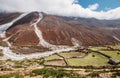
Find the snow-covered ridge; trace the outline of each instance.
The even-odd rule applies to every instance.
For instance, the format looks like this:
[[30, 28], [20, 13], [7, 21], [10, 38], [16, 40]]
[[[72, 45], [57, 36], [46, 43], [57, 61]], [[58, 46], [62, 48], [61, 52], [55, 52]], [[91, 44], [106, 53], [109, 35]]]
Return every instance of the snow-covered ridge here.
[[20, 15], [20, 16], [8, 23], [1, 25], [0, 26], [0, 34], [1, 34], [14, 24], [15, 22], [19, 20], [25, 16], [29, 14], [29, 11], [28, 13], [24, 13]]
[[7, 36], [5, 34], [7, 29], [11, 27], [15, 22], [21, 19], [25, 16], [29, 14], [30, 13], [24, 13], [22, 14], [18, 17], [10, 22], [2, 25], [0, 25], [0, 36], [1, 38], [5, 38], [3, 41], [5, 41], [8, 45], [10, 48], [12, 46], [8, 40], [10, 39], [10, 37], [6, 38], [5, 37]]

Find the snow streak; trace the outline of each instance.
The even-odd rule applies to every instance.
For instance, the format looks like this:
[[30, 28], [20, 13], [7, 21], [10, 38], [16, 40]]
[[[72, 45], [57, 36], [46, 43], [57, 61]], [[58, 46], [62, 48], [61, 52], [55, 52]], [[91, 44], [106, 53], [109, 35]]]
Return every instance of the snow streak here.
[[[10, 22], [2, 25], [0, 25], [0, 36], [1, 38], [5, 38], [7, 36], [5, 34], [7, 29], [11, 27], [15, 22], [19, 20], [25, 16], [29, 14], [30, 13], [24, 13], [22, 14], [18, 17]], [[7, 46], [11, 47], [12, 46], [8, 40], [11, 38], [9, 37], [3, 40], [4, 41], [9, 45]]]
[[19, 20], [25, 16], [29, 14], [30, 13], [24, 13], [18, 17], [10, 22], [2, 25], [0, 25], [0, 33], [2, 33], [8, 29], [10, 27], [17, 21]]
[[73, 45], [75, 46], [73, 47], [78, 47], [82, 45], [83, 44], [79, 44], [81, 43], [76, 39], [74, 38], [71, 39]]
[[120, 42], [120, 38], [119, 40], [116, 36], [113, 36], [113, 38]]
[[42, 33], [40, 29], [41, 28], [38, 28], [37, 24], [41, 21], [43, 17], [42, 13], [39, 13], [39, 17], [37, 21], [31, 25], [34, 26], [35, 32], [38, 38], [39, 38], [39, 42], [38, 45], [42, 45], [43, 47], [48, 48], [52, 50], [55, 50], [69, 48], [66, 46], [58, 46], [51, 44], [46, 41], [45, 40], [42, 35]]
[[33, 24], [35, 31], [36, 34], [39, 39], [39, 41], [38, 45], [42, 45], [43, 47], [50, 48], [55, 47], [55, 45], [53, 45], [45, 41], [42, 35], [42, 34], [41, 30], [37, 27], [37, 24], [41, 21], [43, 17], [42, 13], [39, 13], [39, 17], [37, 21]]

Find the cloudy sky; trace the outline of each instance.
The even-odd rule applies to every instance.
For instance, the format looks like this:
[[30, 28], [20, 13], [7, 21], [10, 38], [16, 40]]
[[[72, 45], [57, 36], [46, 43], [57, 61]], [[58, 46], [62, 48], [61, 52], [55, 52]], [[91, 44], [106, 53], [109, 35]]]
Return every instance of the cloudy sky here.
[[36, 11], [40, 11], [50, 14], [52, 14], [66, 16], [76, 16], [88, 18], [106, 19], [110, 19], [108, 20], [115, 19], [120, 19], [120, 0], [0, 0], [0, 11], [8, 11], [13, 12], [18, 11], [23, 12]]

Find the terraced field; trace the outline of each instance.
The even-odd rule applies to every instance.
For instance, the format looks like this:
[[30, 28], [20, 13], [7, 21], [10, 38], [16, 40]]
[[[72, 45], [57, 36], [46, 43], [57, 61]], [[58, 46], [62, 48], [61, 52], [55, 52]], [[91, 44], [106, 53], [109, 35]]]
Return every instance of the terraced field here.
[[61, 59], [61, 57], [55, 54], [44, 58], [46, 61], [52, 60], [56, 60]]
[[48, 61], [43, 64], [48, 65], [62, 66], [66, 66], [66, 64], [64, 60], [55, 60], [53, 61]]
[[[85, 51], [78, 51], [58, 53], [54, 54], [50, 56], [42, 57], [44, 58], [32, 59], [26, 59], [22, 61], [16, 61], [12, 60], [0, 61], [0, 78], [8, 78], [12, 77], [19, 78], [43, 78], [43, 76], [47, 76], [52, 77], [58, 75], [62, 76], [61, 75], [61, 74], [64, 75], [70, 76], [74, 74], [74, 76], [72, 77], [67, 77], [70, 78], [74, 78], [75, 75], [75, 78], [80, 78], [84, 77], [89, 78], [94, 78], [91, 76], [96, 76], [96, 78], [99, 78], [100, 76], [104, 78], [113, 78], [113, 76], [117, 76], [114, 78], [120, 77], [119, 73], [120, 69], [120, 64], [118, 64], [115, 68], [115, 70], [112, 65], [113, 64], [109, 64], [109, 58], [101, 54], [102, 53], [109, 56], [115, 59], [120, 60], [120, 54], [117, 52], [119, 52], [119, 48], [114, 50], [110, 50], [110, 48], [106, 47], [95, 47], [97, 46], [89, 48], [90, 50], [90, 52], [86, 53], [83, 52]], [[67, 70], [67, 73], [64, 73], [63, 70], [66, 72]], [[55, 73], [52, 72], [57, 72], [57, 74]], [[100, 69], [98, 69], [99, 67], [100, 65]], [[70, 71], [72, 70], [73, 72]], [[58, 77], [61, 78], [63, 77]], [[101, 53], [99, 53], [100, 51]], [[71, 67], [72, 65], [72, 69]], [[4, 70], [4, 74], [3, 72]], [[22, 71], [22, 75], [21, 73]], [[62, 72], [59, 72], [60, 71]]]
[[51, 65], [60, 66], [64, 66], [69, 65], [67, 63], [67, 59], [72, 58], [80, 57], [84, 57], [85, 55], [85, 53], [79, 52], [62, 52], [64, 53], [60, 53], [49, 56], [44, 58], [45, 59], [45, 63], [43, 64], [47, 65]]
[[67, 60], [69, 65], [72, 66], [90, 66], [88, 65], [97, 66], [102, 66], [107, 65], [108, 59], [105, 57], [97, 53], [91, 52], [93, 53], [91, 53], [86, 56], [82, 58], [72, 58]]
[[118, 54], [118, 51], [99, 51], [109, 56], [111, 56], [111, 57], [120, 61], [120, 54]]
[[81, 56], [81, 57], [85, 55], [85, 53], [79, 52], [62, 52], [64, 53], [59, 53], [59, 55], [63, 56], [65, 58], [71, 58], [74, 57], [72, 58], [77, 57]]
[[108, 50], [108, 48], [106, 47], [99, 46], [101, 47], [91, 46], [93, 47], [88, 48], [95, 51], [98, 50]]
[[[107, 46], [101, 46], [99, 47], [93, 46], [89, 48], [91, 51], [90, 53], [86, 54], [83, 52], [64, 52], [57, 54], [56, 54], [46, 57], [45, 58], [46, 61], [45, 64], [54, 65], [56, 65], [55, 62], [56, 64], [57, 62], [57, 67], [59, 63], [61, 67], [60, 60], [62, 64], [63, 63], [65, 63], [62, 61], [64, 61], [68, 64], [66, 64], [68, 66], [91, 66], [89, 65], [96, 66], [102, 66], [111, 65], [107, 62], [109, 62], [109, 58], [101, 54], [102, 53], [106, 55], [111, 57], [112, 58], [116, 60], [119, 60], [120, 62], [120, 58], [119, 49], [120, 49], [119, 45], [116, 45], [112, 47], [111, 45], [110, 48]], [[93, 51], [99, 51], [97, 52], [91, 52]], [[62, 65], [65, 66], [65, 65], [65, 64]], [[58, 63], [57, 61], [58, 59]]]
[[[103, 66], [108, 64], [109, 59], [104, 56], [101, 55], [97, 53], [92, 52], [87, 55], [85, 53], [75, 52], [72, 52], [68, 53], [62, 53], [58, 54], [64, 57], [63, 59], [65, 58], [66, 61], [69, 66], [87, 66], [91, 65], [96, 66]], [[56, 65], [56, 62], [58, 67], [59, 65], [58, 64], [62, 65], [60, 64], [63, 63], [64, 63], [63, 60], [62, 61], [61, 59], [61, 63], [60, 62], [59, 58], [60, 59], [61, 58], [57, 55], [53, 55], [45, 58], [46, 62], [43, 64], [48, 65]], [[62, 64], [64, 65], [66, 64], [64, 64]]]

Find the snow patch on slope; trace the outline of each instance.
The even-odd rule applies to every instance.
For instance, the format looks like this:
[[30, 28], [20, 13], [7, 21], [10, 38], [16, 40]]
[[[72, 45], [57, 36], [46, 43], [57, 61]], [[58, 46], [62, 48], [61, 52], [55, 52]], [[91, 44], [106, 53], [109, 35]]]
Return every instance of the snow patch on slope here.
[[120, 39], [115, 36], [113, 36], [113, 38], [120, 42]]
[[4, 32], [0, 34], [0, 38], [5, 38], [6, 37], [6, 33], [5, 35], [6, 31], [4, 31]]
[[76, 47], [78, 47], [82, 45], [83, 44], [79, 44], [81, 43], [76, 39], [74, 38], [71, 39], [73, 45]]

